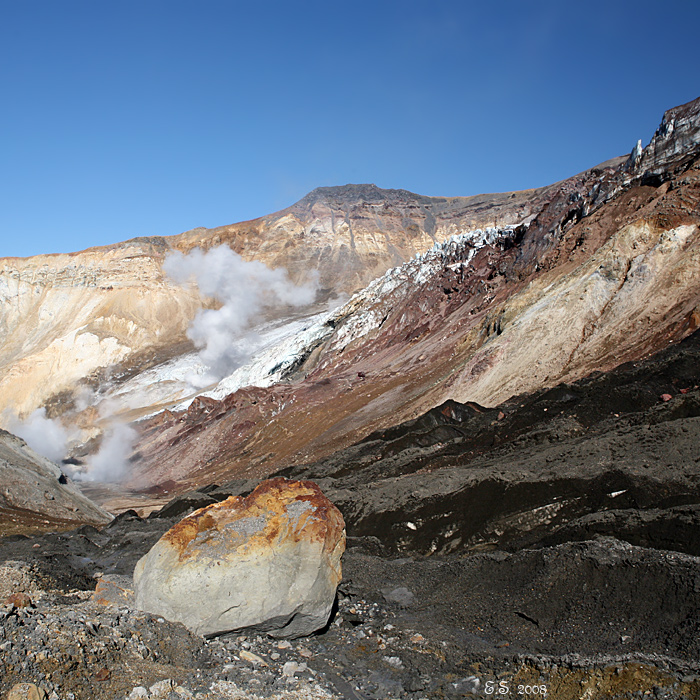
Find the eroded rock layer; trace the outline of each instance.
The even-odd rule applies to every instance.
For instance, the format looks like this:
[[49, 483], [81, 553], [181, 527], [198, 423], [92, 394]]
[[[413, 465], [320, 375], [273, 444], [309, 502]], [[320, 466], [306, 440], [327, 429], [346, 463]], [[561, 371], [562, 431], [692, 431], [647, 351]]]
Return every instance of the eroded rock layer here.
[[312, 274], [318, 271], [321, 297], [354, 292], [375, 277], [430, 247], [434, 242], [477, 226], [521, 223], [538, 211], [549, 189], [461, 198], [424, 197], [402, 190], [383, 190], [370, 184], [317, 189], [289, 209], [255, 220], [213, 229], [196, 229], [176, 236], [141, 238], [71, 254], [0, 259], [0, 414], [5, 408], [24, 415], [53, 398], [69, 402], [79, 383], [103, 368], [114, 367], [114, 376], [132, 375], [190, 349], [185, 333], [197, 310], [213, 302], [201, 298], [196, 289], [179, 287], [167, 278], [161, 266], [168, 253], [227, 244], [247, 260], [258, 260], [273, 268], [285, 267], [295, 283], [307, 282]]
[[493, 228], [460, 235], [374, 281], [326, 320], [326, 333], [301, 357], [296, 376], [269, 388], [245, 388], [219, 400], [193, 403], [186, 412], [165, 413], [144, 424], [133, 484], [147, 485], [166, 481], [196, 483], [238, 475], [260, 478], [280, 467], [314, 461], [371, 433], [417, 416], [449, 399], [492, 407], [515, 395], [576, 380], [647, 356], [692, 333], [700, 323], [700, 147], [697, 125], [700, 121], [700, 100], [667, 112], [664, 123], [645, 150], [625, 161], [611, 162], [552, 187], [528, 225]]

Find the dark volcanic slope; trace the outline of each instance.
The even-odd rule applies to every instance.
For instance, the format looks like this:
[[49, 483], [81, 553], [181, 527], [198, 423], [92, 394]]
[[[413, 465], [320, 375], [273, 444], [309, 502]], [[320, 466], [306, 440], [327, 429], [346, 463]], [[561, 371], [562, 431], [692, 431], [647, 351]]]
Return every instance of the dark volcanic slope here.
[[[225, 673], [237, 682], [274, 684], [284, 660], [302, 660], [341, 697], [362, 700], [394, 697], [408, 700], [485, 697], [486, 681], [536, 684], [557, 700], [640, 697], [695, 698], [700, 692], [700, 550], [700, 464], [700, 332], [651, 358], [570, 384], [516, 399], [493, 409], [449, 402], [412, 421], [378, 433], [320, 462], [286, 470], [285, 475], [316, 479], [341, 508], [348, 524], [349, 548], [344, 558], [338, 617], [326, 632], [289, 651], [276, 661], [274, 644], [250, 637], [245, 643], [271, 665], [256, 674], [245, 661], [225, 662], [241, 650], [241, 639], [235, 634], [206, 649], [184, 631], [127, 613], [83, 607], [55, 618], [59, 609], [38, 606], [37, 611], [4, 621], [12, 644], [12, 680], [20, 679], [22, 658], [34, 674], [49, 666], [37, 656], [24, 656], [36, 637], [35, 626], [48, 613], [68, 629], [82, 613], [111, 632], [83, 643], [104, 664], [105, 652], [91, 647], [106, 640], [113, 670], [111, 685], [91, 685], [94, 698], [110, 697], [107, 690], [174, 676], [193, 689]], [[136, 561], [170, 525], [192, 508], [252, 489], [256, 482], [241, 480], [181, 496], [147, 520], [126, 512], [100, 532], [89, 526], [70, 534], [0, 540], [0, 559], [27, 561], [31, 570], [51, 587], [91, 589], [95, 573], [131, 575]], [[135, 675], [121, 671], [131, 647], [116, 647], [107, 637], [141, 624], [146, 660]], [[91, 678], [74, 679], [59, 666], [52, 678], [66, 688], [90, 688]], [[187, 664], [176, 661], [172, 640], [181, 638], [187, 649]]]
[[513, 550], [543, 542], [562, 542], [603, 534], [619, 536], [634, 544], [671, 549], [698, 556], [700, 548], [700, 335], [698, 331], [683, 342], [641, 362], [624, 365], [610, 372], [513, 400], [493, 409], [450, 401], [407, 423], [373, 434], [361, 442], [311, 465], [283, 470], [284, 476], [316, 479], [342, 508], [350, 536], [375, 536], [392, 551], [444, 552], [504, 548]]

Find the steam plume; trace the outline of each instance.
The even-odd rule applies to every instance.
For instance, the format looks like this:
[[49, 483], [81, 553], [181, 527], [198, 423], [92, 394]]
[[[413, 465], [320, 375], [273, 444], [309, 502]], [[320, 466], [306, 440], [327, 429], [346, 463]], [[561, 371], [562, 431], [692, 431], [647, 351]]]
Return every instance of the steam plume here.
[[36, 452], [54, 462], [59, 462], [65, 457], [68, 442], [71, 436], [68, 430], [58, 421], [47, 417], [45, 408], [38, 408], [31, 413], [25, 421], [20, 421], [16, 417], [8, 419], [8, 426], [10, 431], [20, 437]]
[[316, 280], [304, 286], [297, 286], [289, 279], [287, 271], [281, 268], [271, 269], [259, 261], [245, 261], [225, 244], [205, 252], [196, 248], [188, 254], [174, 253], [168, 256], [164, 263], [164, 271], [174, 281], [182, 285], [194, 278], [202, 294], [221, 302], [221, 309], [198, 311], [188, 330], [188, 336], [199, 350], [200, 359], [210, 369], [211, 375], [199, 380], [201, 384], [211, 383], [227, 375], [247, 361], [255, 350], [255, 340], [249, 329], [263, 310], [285, 305], [298, 307], [312, 303], [316, 293]]
[[136, 431], [126, 424], [118, 423], [104, 433], [99, 451], [87, 459], [89, 467], [87, 471], [74, 475], [75, 480], [107, 482], [119, 482], [128, 474], [129, 466], [129, 458], [136, 436]]
[[[106, 405], [100, 405], [100, 415], [107, 424], [98, 452], [86, 458], [86, 465], [81, 468], [63, 464], [62, 469], [77, 481], [120, 482], [129, 472], [129, 458], [137, 435], [135, 430], [124, 423], [114, 419], [112, 412], [115, 407], [109, 402], [102, 402]], [[25, 440], [33, 450], [54, 462], [60, 464], [67, 455], [70, 443], [78, 440], [79, 430], [66, 428], [60, 420], [47, 418], [45, 407], [34, 410], [24, 421], [10, 414], [5, 415], [5, 421], [10, 431]], [[82, 392], [80, 399], [82, 407], [93, 405], [96, 398], [91, 392]]]

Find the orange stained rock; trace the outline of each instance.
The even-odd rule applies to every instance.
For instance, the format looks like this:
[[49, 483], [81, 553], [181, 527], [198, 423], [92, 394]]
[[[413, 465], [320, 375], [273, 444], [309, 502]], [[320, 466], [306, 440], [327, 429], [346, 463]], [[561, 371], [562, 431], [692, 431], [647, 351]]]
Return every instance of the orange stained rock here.
[[25, 593], [19, 592], [10, 595], [6, 598], [5, 603], [6, 604], [14, 605], [15, 607], [20, 608], [30, 607], [32, 604], [31, 598]]
[[[162, 540], [172, 545], [178, 553], [180, 561], [195, 555], [198, 549], [197, 544], [211, 539], [214, 535], [221, 534], [226, 544], [232, 548], [267, 549], [285, 541], [297, 542], [303, 540], [310, 542], [324, 542], [329, 551], [333, 550], [340, 539], [344, 542], [344, 521], [340, 512], [326, 497], [314, 482], [287, 480], [281, 476], [262, 482], [248, 497], [232, 496], [221, 502], [209, 505], [196, 511], [179, 522], [163, 535]], [[238, 534], [235, 525], [243, 520], [261, 518], [260, 526], [247, 537]]]

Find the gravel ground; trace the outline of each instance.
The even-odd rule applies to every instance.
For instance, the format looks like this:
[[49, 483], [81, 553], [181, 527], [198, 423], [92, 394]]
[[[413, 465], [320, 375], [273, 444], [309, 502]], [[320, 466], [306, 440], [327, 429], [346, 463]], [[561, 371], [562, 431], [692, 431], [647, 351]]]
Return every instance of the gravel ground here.
[[[700, 669], [697, 630], [687, 627], [698, 621], [697, 592], [686, 588], [689, 569], [700, 583], [697, 558], [671, 554], [667, 596], [652, 600], [661, 582], [649, 580], [657, 553], [607, 539], [594, 543], [577, 543], [513, 555], [494, 553], [466, 558], [386, 559], [370, 555], [357, 545], [346, 554], [345, 574], [333, 620], [326, 630], [312, 637], [287, 642], [256, 635], [232, 634], [209, 640], [194, 636], [182, 626], [129, 607], [99, 604], [92, 599], [95, 580], [68, 571], [67, 556], [53, 574], [36, 552], [48, 547], [45, 536], [20, 543], [37, 558], [27, 563], [7, 561], [0, 568], [0, 592], [12, 590], [13, 600], [0, 607], [1, 695], [19, 683], [32, 683], [50, 700], [87, 700], [153, 698], [286, 698], [366, 700], [488, 697], [495, 688], [559, 698], [700, 698]], [[637, 598], [637, 619], [625, 608], [613, 617], [609, 604], [619, 605], [614, 596], [586, 598], [591, 571], [608, 579], [611, 589], [626, 595], [616, 577], [648, 580], [650, 596]], [[561, 624], [565, 609], [546, 620], [546, 592], [557, 580], [572, 587], [569, 626]], [[658, 640], [644, 632], [649, 617], [671, 612], [677, 614], [675, 633]], [[500, 576], [509, 581], [499, 591], [493, 580]], [[576, 654], [567, 635], [579, 638]], [[62, 536], [65, 545], [81, 538]]]
[[312, 637], [286, 642], [240, 632], [205, 641], [180, 626], [132, 608], [127, 595], [115, 606], [96, 603], [92, 596], [98, 581], [120, 581], [127, 590], [136, 561], [190, 509], [255, 487], [244, 481], [207, 487], [177, 499], [145, 519], [128, 510], [100, 530], [86, 525], [70, 532], [30, 530], [0, 538], [0, 698], [21, 682], [35, 685], [12, 699], [99, 700], [134, 698], [336, 698], [344, 700], [436, 700], [466, 698], [547, 696], [559, 700], [610, 698], [700, 698], [700, 461], [700, 333], [649, 360], [483, 411], [448, 403], [416, 421], [374, 436], [326, 461], [289, 471], [288, 476], [317, 479], [345, 515], [349, 535], [336, 611], [327, 629]]

